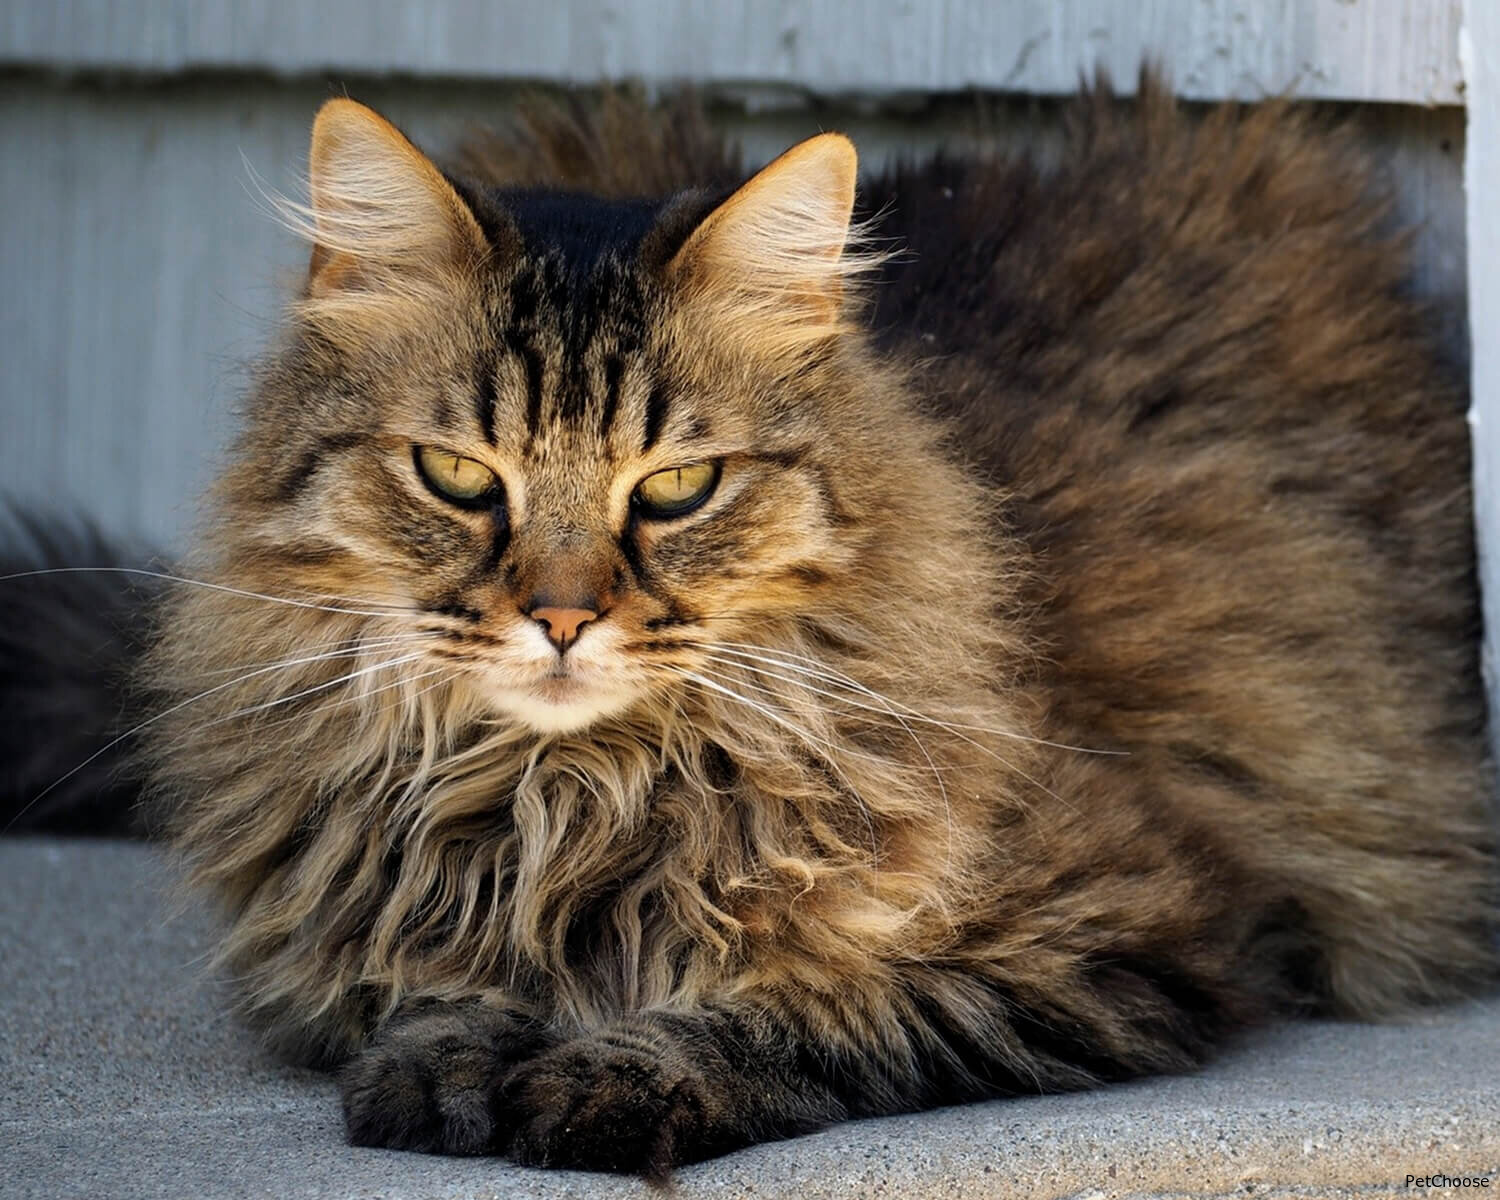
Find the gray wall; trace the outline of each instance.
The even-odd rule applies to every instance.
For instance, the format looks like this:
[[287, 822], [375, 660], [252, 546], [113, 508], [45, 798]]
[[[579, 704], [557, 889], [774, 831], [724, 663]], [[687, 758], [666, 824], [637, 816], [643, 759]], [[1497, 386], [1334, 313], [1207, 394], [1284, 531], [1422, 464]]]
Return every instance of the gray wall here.
[[774, 85], [815, 92], [930, 92], [972, 86], [1034, 95], [1072, 91], [1080, 68], [1102, 65], [1127, 82], [1147, 55], [1171, 66], [1183, 94], [1196, 99], [1257, 98], [1292, 91], [1301, 97], [1449, 105], [1462, 103], [1461, 0], [549, 0], [49, 0], [11, 0], [0, 12], [0, 63], [153, 72], [262, 69], [284, 74], [350, 73], [588, 82], [608, 78]]
[[[335, 4], [79, 3], [11, 3], [0, 16], [0, 116], [0, 489], [23, 504], [82, 509], [116, 531], [144, 534], [168, 549], [180, 547], [230, 429], [248, 364], [268, 337], [305, 257], [268, 215], [256, 181], [296, 194], [310, 117], [323, 97], [346, 92], [380, 107], [421, 140], [440, 143], [468, 122], [496, 119], [515, 98], [517, 73], [552, 81], [641, 74], [660, 81], [696, 71], [711, 81], [715, 115], [761, 159], [819, 128], [847, 129], [871, 161], [964, 138], [1022, 144], [1045, 141], [1053, 125], [1053, 101], [930, 95], [968, 81], [1051, 93], [1072, 88], [1080, 61], [1113, 60], [1125, 76], [1145, 45], [1159, 49], [1189, 95], [1261, 94], [1294, 85], [1303, 94], [1450, 101], [1458, 96], [1457, 3], [1446, 0], [1160, 0], [1127, 6], [1110, 0], [950, 0], [934, 3], [639, 4]], [[1418, 227], [1418, 287], [1441, 300], [1453, 346], [1466, 350], [1462, 109], [1364, 103], [1356, 112], [1389, 167], [1402, 215]]]

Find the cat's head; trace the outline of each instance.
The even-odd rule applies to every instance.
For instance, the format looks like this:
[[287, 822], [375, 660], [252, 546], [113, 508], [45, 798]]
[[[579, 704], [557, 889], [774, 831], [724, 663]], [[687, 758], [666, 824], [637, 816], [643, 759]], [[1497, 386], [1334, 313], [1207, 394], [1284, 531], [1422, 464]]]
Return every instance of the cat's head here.
[[713, 645], [756, 645], [766, 628], [869, 601], [868, 552], [892, 499], [882, 470], [893, 465], [907, 505], [945, 482], [920, 476], [925, 452], [905, 425], [854, 325], [853, 279], [871, 260], [850, 239], [857, 156], [847, 138], [827, 133], [797, 145], [725, 198], [689, 193], [659, 201], [482, 189], [446, 176], [384, 118], [346, 99], [324, 106], [313, 129], [305, 229], [314, 242], [310, 274], [286, 348], [263, 375], [228, 483], [241, 560], [263, 573], [252, 584], [367, 603], [405, 628], [431, 631], [418, 665], [452, 669], [495, 713], [544, 732], [574, 731], [676, 687]]

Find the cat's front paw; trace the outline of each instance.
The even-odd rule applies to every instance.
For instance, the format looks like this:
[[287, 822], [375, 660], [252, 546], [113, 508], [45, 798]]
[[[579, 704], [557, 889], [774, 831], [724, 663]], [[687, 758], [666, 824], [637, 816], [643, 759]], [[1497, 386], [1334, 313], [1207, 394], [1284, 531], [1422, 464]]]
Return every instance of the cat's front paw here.
[[508, 1131], [497, 1125], [495, 1102], [504, 1074], [520, 1056], [537, 1049], [540, 1036], [513, 1015], [468, 1005], [435, 1004], [395, 1019], [345, 1068], [340, 1079], [348, 1140], [355, 1145], [462, 1155], [492, 1153], [503, 1150]]
[[522, 1164], [640, 1174], [661, 1179], [675, 1166], [717, 1152], [705, 1140], [709, 1085], [691, 1061], [670, 1044], [644, 1030], [614, 1029], [569, 1041], [517, 1066], [506, 1079], [501, 1102], [504, 1122], [512, 1128], [508, 1156]]

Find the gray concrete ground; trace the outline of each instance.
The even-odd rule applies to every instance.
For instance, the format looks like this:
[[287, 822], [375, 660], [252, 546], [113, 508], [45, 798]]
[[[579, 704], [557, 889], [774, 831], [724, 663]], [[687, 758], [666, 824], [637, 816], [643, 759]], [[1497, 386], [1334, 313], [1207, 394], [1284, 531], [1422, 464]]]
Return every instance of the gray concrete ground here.
[[[327, 1077], [278, 1066], [231, 1017], [202, 967], [212, 925], [200, 911], [173, 916], [164, 900], [165, 869], [152, 849], [127, 844], [15, 840], [0, 842], [0, 1197], [85, 1197], [472, 1198], [650, 1197], [650, 1189], [635, 1180], [522, 1170], [494, 1160], [454, 1160], [350, 1148], [343, 1141], [335, 1087]], [[1075, 1095], [994, 1103], [837, 1127], [806, 1138], [756, 1148], [681, 1172], [676, 1195], [691, 1198], [998, 1197], [1240, 1197], [1500, 1194], [1500, 1000], [1391, 1027], [1303, 1023], [1246, 1039], [1206, 1072]], [[1415, 1190], [1404, 1177], [1489, 1175], [1491, 1190]]]

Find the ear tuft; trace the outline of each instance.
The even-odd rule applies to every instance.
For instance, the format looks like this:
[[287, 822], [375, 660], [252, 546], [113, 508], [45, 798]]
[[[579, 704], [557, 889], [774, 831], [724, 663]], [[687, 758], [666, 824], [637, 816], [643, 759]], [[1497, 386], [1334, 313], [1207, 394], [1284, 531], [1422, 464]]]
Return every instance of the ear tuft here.
[[879, 261], [880, 256], [861, 249], [851, 222], [857, 172], [857, 153], [847, 137], [827, 132], [796, 145], [760, 171], [704, 219], [674, 257], [667, 271], [699, 302], [708, 302], [774, 352], [791, 351], [840, 331], [850, 286], [855, 277]]
[[326, 101], [314, 120], [309, 157], [310, 205], [281, 205], [290, 223], [314, 242], [309, 285], [314, 295], [349, 289], [372, 290], [416, 274], [461, 266], [485, 252], [485, 238], [470, 209], [435, 165], [388, 121], [362, 104], [343, 98]]

